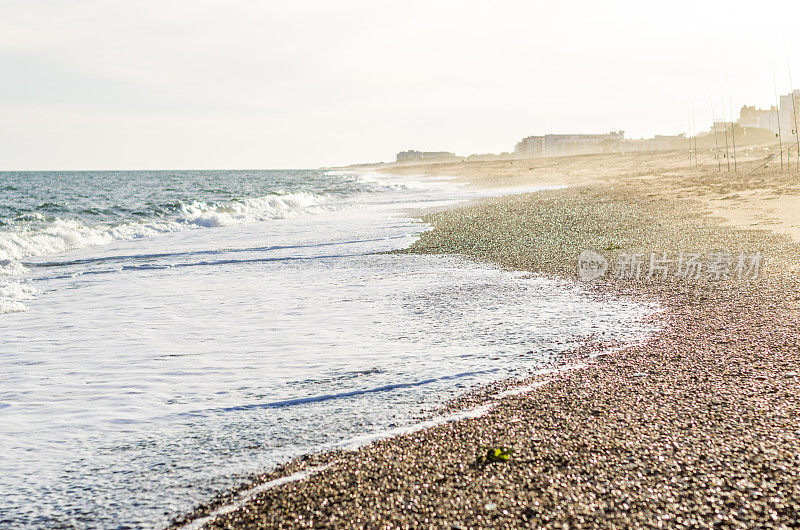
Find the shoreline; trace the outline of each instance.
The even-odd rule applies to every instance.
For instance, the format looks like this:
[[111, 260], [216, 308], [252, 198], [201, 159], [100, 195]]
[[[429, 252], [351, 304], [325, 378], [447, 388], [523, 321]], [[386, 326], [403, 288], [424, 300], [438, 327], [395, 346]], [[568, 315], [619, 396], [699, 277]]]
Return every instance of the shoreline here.
[[337, 464], [344, 464], [370, 445], [384, 443], [402, 437], [471, 419], [479, 419], [501, 404], [502, 399], [537, 390], [554, 381], [559, 377], [572, 371], [585, 369], [589, 364], [626, 346], [613, 342], [594, 341], [590, 338], [583, 338], [579, 346], [556, 356], [543, 367], [522, 378], [505, 378], [479, 385], [456, 396], [440, 407], [424, 414], [418, 422], [350, 440], [340, 447], [301, 455], [266, 471], [243, 476], [240, 484], [235, 488], [217, 492], [214, 497], [195, 507], [192, 511], [172, 520], [167, 528], [190, 530], [215, 527], [214, 519], [243, 508], [249, 510], [248, 503], [254, 500], [257, 494], [266, 492], [281, 485], [302, 481]]
[[[481, 200], [424, 217], [435, 227], [405, 252], [457, 253], [513, 269], [573, 278], [577, 254], [583, 247], [650, 251], [719, 248], [759, 249], [767, 253], [765, 276], [758, 284], [665, 282], [646, 284], [606, 281], [595, 284], [598, 293], [620, 294], [662, 303], [665, 326], [645, 343], [596, 357], [586, 368], [553, 376], [544, 390], [505, 395], [487, 415], [372, 443], [353, 452], [312, 455], [291, 462], [262, 477], [262, 481], [327, 464], [327, 469], [304, 480], [259, 493], [240, 508], [209, 521], [208, 527], [337, 525], [404, 526], [428, 525], [473, 526], [561, 525], [594, 526], [730, 524], [744, 526], [754, 523], [792, 524], [798, 509], [796, 455], [800, 453], [797, 392], [798, 368], [797, 303], [786, 294], [799, 291], [795, 267], [798, 246], [772, 232], [735, 230], [709, 218], [701, 200], [665, 200], [666, 191], [616, 182]], [[516, 450], [510, 461], [479, 467], [473, 464], [478, 446], [511, 445]], [[516, 384], [523, 387], [526, 381], [499, 381], [484, 390]], [[465, 395], [454, 404], [467, 405], [479, 396]], [[201, 506], [181, 522], [209, 512]]]

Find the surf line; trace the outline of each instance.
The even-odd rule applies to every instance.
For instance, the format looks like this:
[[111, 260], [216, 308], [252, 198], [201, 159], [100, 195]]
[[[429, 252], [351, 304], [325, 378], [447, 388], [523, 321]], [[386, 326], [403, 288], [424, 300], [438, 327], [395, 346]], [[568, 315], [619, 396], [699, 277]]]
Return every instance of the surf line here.
[[[409, 434], [454, 422], [482, 417], [492, 411], [499, 403], [500, 399], [527, 393], [542, 387], [553, 381], [553, 377], [529, 384], [520, 386], [493, 395], [488, 402], [473, 408], [457, 411], [448, 415], [442, 416], [407, 426], [395, 428], [377, 433], [355, 437], [328, 449], [337, 449], [352, 452], [375, 441]], [[243, 492], [237, 496], [235, 500], [218, 508], [209, 514], [181, 526], [179, 530], [199, 530], [219, 516], [233, 512], [243, 507], [254, 497], [259, 493], [288, 483], [299, 482], [327, 469], [339, 461], [335, 461], [322, 466], [313, 467], [260, 484]], [[574, 370], [584, 369], [589, 365], [582, 363], [562, 366], [558, 368], [537, 370], [531, 375], [554, 375]]]
[[[268, 490], [285, 484], [302, 481], [328, 468], [339, 461], [320, 466], [310, 468], [260, 484], [237, 495], [233, 501], [218, 508], [207, 515], [191, 521], [180, 527], [180, 530], [199, 530], [219, 516], [231, 513], [243, 507], [258, 494]], [[409, 426], [362, 437], [357, 437], [348, 441], [339, 448], [348, 451], [353, 451], [375, 440], [394, 437], [399, 435], [408, 434], [440, 425], [469, 418], [475, 418], [485, 415], [495, 406], [494, 402], [480, 406]]]
[[301, 481], [328, 468], [332, 464], [328, 464], [323, 466], [314, 467], [304, 470], [260, 484], [241, 493], [237, 497], [234, 501], [218, 508], [206, 516], [194, 520], [180, 527], [180, 530], [198, 530], [219, 516], [227, 514], [242, 508], [245, 504], [258, 494], [262, 492], [284, 484]]

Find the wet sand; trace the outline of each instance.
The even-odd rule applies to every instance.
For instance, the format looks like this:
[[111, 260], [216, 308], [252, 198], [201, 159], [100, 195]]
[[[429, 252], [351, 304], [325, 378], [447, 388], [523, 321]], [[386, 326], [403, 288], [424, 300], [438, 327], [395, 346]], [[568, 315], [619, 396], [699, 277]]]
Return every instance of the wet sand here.
[[[491, 404], [488, 414], [373, 443], [354, 452], [338, 452], [299, 459], [257, 479], [263, 482], [300, 471], [329, 466], [300, 481], [283, 484], [251, 496], [241, 507], [205, 522], [212, 528], [333, 526], [338, 527], [597, 527], [788, 527], [800, 525], [800, 331], [800, 248], [794, 239], [797, 212], [782, 212], [758, 198], [775, 193], [792, 211], [800, 175], [768, 167], [746, 174], [766, 161], [742, 162], [738, 175], [720, 174], [707, 152], [700, 168], [688, 167], [683, 152], [648, 155], [605, 155], [407, 168], [398, 171], [457, 176], [476, 186], [569, 183], [571, 188], [485, 200], [425, 217], [435, 227], [406, 252], [461, 254], [519, 270], [575, 278], [577, 257], [582, 249], [594, 249], [613, 261], [625, 253], [700, 251], [760, 252], [765, 260], [758, 280], [689, 281], [674, 277], [639, 281], [608, 278], [593, 284], [598, 296], [626, 296], [657, 304], [664, 310], [653, 317], [661, 327], [647, 343], [618, 350], [611, 345], [592, 341], [557, 361], [559, 365], [587, 364], [584, 368], [537, 375], [525, 381], [502, 381], [454, 401], [453, 409]], [[509, 461], [476, 464], [476, 455], [488, 447], [513, 447]], [[205, 515], [234, 496], [224, 495], [179, 522]], [[501, 392], [524, 384], [536, 387], [526, 392], [501, 398]]]

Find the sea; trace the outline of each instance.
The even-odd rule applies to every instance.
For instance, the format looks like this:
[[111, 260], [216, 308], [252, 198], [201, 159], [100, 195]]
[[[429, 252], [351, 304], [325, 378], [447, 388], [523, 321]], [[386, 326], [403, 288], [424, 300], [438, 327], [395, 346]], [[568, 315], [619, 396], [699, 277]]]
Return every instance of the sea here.
[[626, 342], [640, 341], [652, 330], [645, 319], [655, 309], [631, 300], [600, 298], [579, 283], [506, 270], [458, 256], [389, 254], [408, 246], [430, 227], [413, 216], [414, 209], [450, 206], [479, 197], [535, 190], [477, 190], [446, 179], [390, 176], [363, 171], [263, 170], [255, 171], [118, 171], [0, 172], [0, 528], [157, 528], [245, 478], [301, 455], [345, 447], [430, 420], [448, 399], [494, 380], [529, 375], [562, 352], [591, 337]]

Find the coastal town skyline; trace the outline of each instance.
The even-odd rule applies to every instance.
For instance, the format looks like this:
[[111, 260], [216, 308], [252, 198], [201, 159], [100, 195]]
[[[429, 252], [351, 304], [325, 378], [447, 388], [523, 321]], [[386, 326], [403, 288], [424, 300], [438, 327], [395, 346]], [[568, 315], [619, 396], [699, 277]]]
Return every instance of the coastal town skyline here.
[[705, 128], [695, 129], [691, 113], [687, 117], [686, 131], [673, 134], [657, 134], [650, 138], [627, 138], [624, 130], [613, 130], [607, 133], [590, 133], [574, 132], [548, 133], [528, 136], [517, 142], [513, 149], [499, 153], [489, 153], [462, 155], [449, 151], [424, 151], [410, 149], [397, 153], [395, 163], [414, 163], [430, 161], [465, 160], [488, 160], [508, 158], [528, 158], [616, 152], [659, 151], [691, 147], [688, 140], [709, 136], [717, 138], [702, 143], [701, 147], [711, 147], [710, 142], [719, 150], [720, 142], [724, 143], [729, 134], [731, 143], [735, 141], [733, 127], [739, 128], [741, 133], [750, 133], [739, 139], [741, 145], [777, 143], [783, 143], [788, 147], [797, 142], [798, 116], [800, 109], [800, 90], [795, 89], [778, 97], [778, 104], [765, 109], [759, 108], [755, 105], [743, 105], [735, 119], [715, 119]]

